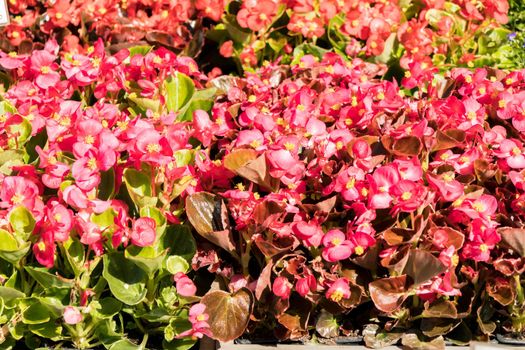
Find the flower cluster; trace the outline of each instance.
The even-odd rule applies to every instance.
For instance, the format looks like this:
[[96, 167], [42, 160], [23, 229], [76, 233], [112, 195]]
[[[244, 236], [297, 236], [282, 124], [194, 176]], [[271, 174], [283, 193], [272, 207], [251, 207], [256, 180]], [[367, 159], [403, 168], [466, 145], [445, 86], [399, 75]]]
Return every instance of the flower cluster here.
[[[495, 332], [481, 315], [488, 306], [513, 315], [500, 321], [502, 329], [522, 332], [523, 300], [520, 277], [524, 268], [523, 225], [525, 218], [524, 71], [506, 73], [498, 71], [455, 69], [445, 76], [431, 74], [415, 84], [407, 77], [400, 83], [372, 78], [374, 69], [359, 59], [349, 63], [337, 55], [326, 54], [320, 62], [308, 54], [290, 68], [272, 64], [243, 79], [221, 77], [211, 83], [227, 87], [217, 99], [210, 115], [198, 110], [193, 121], [206, 155], [197, 173], [199, 192], [186, 199], [187, 216], [199, 234], [231, 253], [231, 258], [221, 258], [212, 270], [233, 281], [229, 288], [248, 287], [256, 296], [255, 322], [248, 326], [251, 333], [270, 327], [280, 339], [305, 339], [312, 324], [322, 336], [335, 337], [360, 328], [352, 319], [385, 319], [378, 325], [388, 330], [402, 333], [415, 329], [429, 339], [445, 335], [455, 341], [459, 335], [451, 331], [462, 322], [478, 322], [479, 328], [469, 333], [470, 339], [480, 339]], [[206, 219], [224, 223], [212, 233], [202, 231], [205, 208], [223, 200], [228, 212], [215, 212]], [[193, 258], [197, 267], [209, 267], [209, 246]], [[328, 316], [337, 327], [329, 332], [324, 327]], [[367, 339], [369, 346], [379, 341], [381, 335]], [[221, 230], [231, 227], [230, 242]], [[242, 237], [242, 244], [236, 244], [236, 236]], [[410, 96], [414, 84], [419, 91]]]
[[225, 62], [207, 55], [210, 49], [226, 57], [233, 57], [238, 64], [248, 69], [267, 59], [283, 58], [289, 60], [294, 49], [310, 53], [332, 50], [352, 58], [357, 57], [394, 66], [399, 64], [414, 75], [435, 67], [463, 66], [474, 67], [497, 64], [504, 66], [518, 67], [523, 63], [510, 60], [506, 57], [515, 50], [505, 45], [509, 31], [501, 27], [508, 22], [509, 5], [507, 0], [462, 1], [425, 1], [404, 3], [396, 1], [321, 1], [295, 0], [291, 1], [271, 0], [260, 1], [246, 0], [193, 1], [185, 0], [156, 1], [146, 0], [109, 0], [86, 3], [79, 0], [44, 1], [40, 0], [14, 0], [8, 2], [12, 20], [2, 31], [2, 50], [7, 51], [26, 52], [52, 38], [59, 38], [61, 47], [71, 52], [81, 51], [83, 46], [101, 37], [114, 45], [115, 50], [134, 43], [161, 45], [199, 58], [205, 65], [214, 64], [231, 70]]
[[[295, 47], [308, 52], [322, 50], [321, 47], [334, 50], [349, 57], [358, 57], [393, 65], [395, 61], [413, 74], [421, 72], [436, 66], [442, 69], [450, 65], [456, 65], [473, 67], [502, 62], [501, 54], [509, 49], [499, 50], [508, 32], [500, 27], [508, 21], [509, 5], [507, 1], [422, 1], [417, 3], [396, 1], [339, 1], [331, 0], [318, 2], [301, 0], [285, 1], [248, 1], [241, 1], [240, 6], [228, 6], [227, 22], [212, 30], [211, 38], [219, 38], [222, 44], [220, 52], [226, 57], [235, 56], [245, 67], [256, 66], [258, 61], [288, 53]], [[215, 36], [213, 32], [224, 31], [224, 26], [231, 37]], [[252, 31], [253, 35], [243, 34], [246, 29]], [[305, 39], [298, 42], [298, 36]], [[288, 32], [282, 30], [285, 25]]]
[[[13, 81], [2, 102], [0, 145], [2, 149], [0, 179], [0, 256], [1, 260], [0, 281], [1, 297], [12, 292], [21, 293], [0, 322], [9, 330], [8, 343], [19, 339], [25, 332], [15, 330], [22, 312], [24, 323], [49, 329], [44, 333], [29, 327], [28, 332], [44, 338], [70, 341], [78, 348], [90, 348], [99, 344], [99, 337], [114, 335], [105, 339], [107, 347], [121, 339], [125, 330], [117, 327], [112, 317], [121, 313], [124, 304], [141, 306], [133, 317], [139, 327], [157, 327], [187, 319], [182, 312], [198, 300], [196, 287], [187, 275], [195, 248], [193, 236], [173, 212], [180, 203], [179, 194], [195, 190], [194, 167], [189, 165], [196, 153], [190, 141], [195, 132], [187, 121], [176, 122], [184, 92], [189, 99], [194, 88], [201, 88], [207, 77], [199, 72], [193, 59], [178, 57], [164, 48], [141, 54], [125, 49], [113, 55], [107, 55], [101, 40], [81, 52], [60, 51], [57, 41], [51, 40], [40, 50], [34, 50], [31, 54], [1, 53], [0, 66], [9, 71]], [[188, 336], [210, 335], [203, 304], [191, 309], [187, 326], [175, 328], [165, 342], [188, 342]], [[158, 311], [162, 309], [162, 316], [148, 315]], [[57, 322], [62, 311], [64, 323]], [[82, 322], [82, 328], [69, 327]], [[33, 300], [28, 305], [24, 295]]]
[[[11, 46], [18, 47], [28, 43], [45, 41], [58, 35], [62, 37], [63, 45], [73, 51], [80, 48], [82, 44], [90, 41], [94, 35], [116, 43], [136, 42], [142, 40], [147, 40], [160, 43], [175, 48], [184, 48], [192, 38], [198, 24], [204, 20], [218, 21], [221, 17], [225, 4], [224, 0], [213, 1], [205, 0], [192, 1], [186, 0], [159, 1], [143, 0], [114, 0], [92, 1], [88, 3], [82, 0], [60, 0], [54, 1], [32, 0], [12, 0], [7, 2], [12, 16], [10, 24], [5, 27], [2, 34]], [[189, 25], [193, 20], [197, 23]]]
[[[67, 346], [79, 348], [147, 348], [188, 349], [205, 336], [221, 341], [272, 336], [279, 340], [333, 342], [343, 336], [361, 336], [370, 348], [399, 343], [409, 348], [443, 348], [446, 340], [458, 345], [503, 334], [525, 335], [525, 96], [525, 70], [505, 71], [485, 67], [516, 68], [524, 65], [520, 14], [510, 13], [508, 0], [335, 1], [293, 0], [8, 0], [11, 23], [0, 30], [0, 348]], [[510, 0], [513, 10], [522, 7]]]

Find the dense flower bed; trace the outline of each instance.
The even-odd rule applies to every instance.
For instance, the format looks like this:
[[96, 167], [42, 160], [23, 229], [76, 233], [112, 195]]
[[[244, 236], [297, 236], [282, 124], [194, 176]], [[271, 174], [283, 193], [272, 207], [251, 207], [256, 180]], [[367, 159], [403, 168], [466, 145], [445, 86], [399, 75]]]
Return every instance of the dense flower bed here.
[[185, 122], [173, 123], [178, 118], [191, 114], [195, 103], [201, 108], [212, 101], [199, 102], [193, 99], [193, 90], [202, 86], [207, 78], [198, 71], [194, 61], [161, 48], [143, 55], [124, 50], [112, 56], [106, 54], [100, 40], [84, 54], [66, 55], [57, 63], [58, 47], [56, 42], [48, 41], [44, 49], [33, 51], [31, 55], [7, 55], [0, 59], [0, 66], [9, 69], [16, 83], [9, 88], [1, 102], [0, 167], [0, 317], [2, 348], [14, 347], [17, 340], [32, 348], [45, 345], [66, 343], [79, 348], [132, 346], [126, 337], [150, 346], [183, 349], [191, 347], [198, 336], [211, 335], [204, 307], [195, 296], [197, 289], [187, 274], [195, 249], [195, 242], [187, 226], [181, 225], [177, 212], [181, 210], [180, 192], [190, 192], [197, 185], [192, 168], [187, 166], [196, 155], [189, 140], [194, 133]]
[[[223, 249], [199, 248], [196, 261], [229, 281], [232, 292], [247, 286], [257, 299], [247, 333], [255, 338], [273, 328], [276, 338], [297, 340], [310, 337], [314, 326], [318, 336], [331, 338], [360, 331], [365, 323], [373, 323], [365, 329], [365, 342], [372, 347], [401, 340], [412, 346], [425, 339], [438, 344], [444, 335], [456, 344], [475, 339], [485, 339], [497, 332], [523, 334], [525, 309], [522, 274], [525, 266], [523, 172], [525, 168], [524, 146], [523, 71], [504, 73], [499, 71], [455, 69], [445, 77], [428, 76], [411, 97], [402, 86], [412, 86], [410, 77], [403, 80], [401, 88], [394, 82], [372, 79], [365, 63], [348, 63], [334, 55], [326, 55], [320, 63], [305, 55], [295, 67], [271, 65], [244, 79], [219, 78], [227, 93], [216, 100], [211, 116], [197, 111], [193, 123], [207, 155], [198, 170], [199, 192], [186, 198], [187, 217], [199, 233]], [[220, 202], [223, 212], [205, 211]], [[382, 332], [393, 333], [385, 341]], [[219, 327], [212, 328], [220, 338]]]
[[10, 11], [13, 15], [12, 23], [3, 28], [1, 46], [4, 51], [27, 51], [51, 38], [60, 38], [63, 47], [70, 52], [82, 51], [82, 47], [100, 37], [117, 47], [135, 42], [159, 44], [192, 56], [199, 56], [202, 64], [210, 69], [216, 64], [227, 70], [233, 69], [216, 56], [232, 57], [239, 68], [256, 67], [265, 60], [281, 58], [291, 60], [294, 49], [307, 53], [333, 51], [351, 58], [358, 57], [386, 64], [394, 69], [389, 74], [398, 74], [399, 66], [414, 73], [435, 66], [445, 70], [455, 66], [477, 67], [496, 64], [508, 67], [516, 67], [523, 63], [511, 59], [517, 48], [507, 45], [510, 31], [501, 27], [508, 22], [509, 5], [507, 0], [453, 1], [335, 1], [289, 0], [285, 1], [219, 0], [169, 0], [162, 1], [142, 0], [110, 0], [89, 2], [72, 0], [45, 1], [39, 0], [8, 0]]
[[8, 349], [54, 347], [125, 349], [161, 348], [187, 350], [205, 335], [224, 342], [238, 338], [333, 343], [342, 337], [362, 336], [367, 346], [376, 348], [399, 342], [409, 348], [443, 348], [446, 341], [456, 344], [493, 339], [496, 334], [525, 337], [525, 300], [523, 274], [525, 266], [525, 70], [505, 71], [486, 66], [524, 67], [520, 3], [500, 0], [466, 1], [153, 1], [139, 0], [69, 1], [9, 0], [12, 22], [0, 32], [0, 79], [3, 85], [0, 107], [0, 347]]

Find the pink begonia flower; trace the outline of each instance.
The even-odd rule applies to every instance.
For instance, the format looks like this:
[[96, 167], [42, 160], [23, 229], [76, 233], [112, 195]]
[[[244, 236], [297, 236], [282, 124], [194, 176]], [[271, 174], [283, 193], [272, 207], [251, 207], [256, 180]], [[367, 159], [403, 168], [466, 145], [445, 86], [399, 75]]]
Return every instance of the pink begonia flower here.
[[362, 183], [365, 179], [365, 173], [362, 169], [351, 166], [345, 171], [341, 172], [337, 178], [335, 186], [335, 190], [341, 193], [343, 199], [350, 202], [359, 199], [362, 195]]
[[0, 207], [7, 208], [16, 207], [14, 206], [22, 205], [32, 211], [39, 194], [39, 190], [36, 184], [32, 181], [21, 176], [8, 176], [3, 179], [0, 189]]
[[455, 179], [455, 173], [451, 171], [443, 173], [438, 176], [431, 173], [427, 173], [427, 179], [429, 183], [430, 187], [439, 192], [443, 200], [447, 202], [452, 202], [461, 197], [464, 193], [464, 185]]
[[490, 219], [495, 213], [498, 207], [498, 202], [494, 196], [490, 195], [482, 194], [479, 198], [475, 199], [470, 199], [462, 201], [460, 206], [457, 207], [456, 210], [460, 211], [467, 215], [469, 218], [474, 219], [482, 218], [483, 219]]
[[154, 219], [147, 217], [141, 217], [134, 221], [132, 228], [131, 235], [131, 240], [132, 244], [142, 247], [148, 246], [154, 243], [156, 236], [156, 223]]
[[368, 248], [375, 245], [376, 241], [374, 237], [369, 234], [362, 232], [356, 232], [352, 234], [351, 234], [349, 238], [349, 240], [352, 244], [354, 246], [353, 251], [356, 255], [361, 255], [365, 253]]
[[493, 151], [496, 156], [505, 160], [509, 167], [516, 169], [521, 169], [525, 168], [525, 159], [523, 147], [519, 141], [509, 139], [505, 139], [500, 143], [499, 148]]
[[311, 292], [315, 292], [317, 287], [316, 277], [312, 274], [310, 273], [305, 276], [307, 277], [298, 278], [296, 282], [295, 288], [299, 295], [303, 297], [307, 295]]
[[185, 274], [181, 272], [178, 272], [178, 273], [174, 275], [173, 280], [175, 281], [176, 285], [177, 293], [182, 296], [187, 297], [194, 296], [197, 290], [197, 289], [195, 285], [191, 279]]
[[412, 212], [418, 209], [425, 199], [427, 192], [426, 188], [422, 185], [418, 183], [408, 180], [401, 180], [394, 185], [391, 190], [391, 195], [395, 198], [395, 202], [394, 211], [397, 212], [399, 211], [404, 212]]
[[479, 219], [472, 220], [472, 230], [468, 240], [465, 244], [461, 252], [461, 256], [465, 259], [471, 259], [475, 261], [482, 261], [484, 262], [489, 261], [491, 251], [501, 239], [501, 237], [494, 228], [489, 228]]
[[57, 201], [56, 200], [52, 200], [47, 203], [47, 207], [43, 210], [46, 216], [46, 220], [44, 226], [52, 232], [55, 241], [65, 242], [69, 237], [69, 233], [72, 228], [73, 224], [73, 215], [72, 211], [68, 209]]
[[249, 288], [249, 283], [248, 278], [241, 274], [236, 274], [231, 277], [230, 282], [228, 285], [230, 291], [235, 292], [242, 288], [246, 287]]
[[209, 317], [207, 313], [205, 313], [206, 306], [202, 303], [198, 303], [193, 305], [190, 309], [189, 314], [189, 320], [192, 325], [191, 329], [180, 333], [175, 337], [178, 339], [190, 336], [198, 338], [201, 338], [205, 335], [211, 337], [213, 336], [207, 322]]
[[317, 247], [320, 243], [324, 234], [322, 230], [320, 225], [316, 222], [312, 220], [308, 222], [302, 221], [296, 222], [292, 227], [292, 231], [295, 236], [300, 239], [303, 240], [303, 244], [307, 246], [312, 246]]
[[421, 180], [423, 176], [423, 172], [420, 161], [416, 156], [410, 160], [395, 159], [393, 163], [396, 165], [401, 178], [404, 180], [417, 181]]
[[287, 299], [289, 298], [291, 293], [292, 285], [288, 280], [287, 278], [280, 276], [274, 280], [272, 288], [272, 292], [277, 296], [283, 299]]
[[325, 248], [323, 249], [322, 254], [323, 259], [329, 262], [335, 262], [346, 259], [351, 256], [354, 250], [354, 246], [351, 241], [346, 239], [346, 235], [341, 231], [336, 229], [334, 229], [327, 232], [322, 239], [322, 243]]
[[92, 157], [92, 158], [85, 157], [75, 161], [71, 168], [71, 174], [75, 180], [75, 184], [83, 191], [88, 192], [93, 189], [99, 185], [101, 180], [96, 158]]
[[56, 85], [60, 80], [60, 75], [57, 71], [59, 67], [57, 63], [53, 62], [58, 58], [53, 54], [45, 50], [37, 50], [32, 52], [31, 59], [31, 69], [36, 77], [35, 82], [37, 86], [43, 89], [47, 89], [51, 87]]
[[193, 114], [193, 126], [195, 131], [194, 136], [202, 143], [204, 147], [208, 147], [212, 141], [213, 137], [215, 133], [218, 129], [218, 125], [210, 119], [208, 113], [202, 110], [196, 110]]
[[138, 134], [136, 138], [136, 152], [139, 154], [142, 161], [163, 164], [170, 163], [173, 153], [167, 139], [161, 135], [156, 130], [146, 129]]
[[290, 151], [285, 149], [286, 150], [282, 150], [270, 151], [266, 153], [269, 162], [271, 166], [270, 169], [270, 175], [275, 178], [280, 178], [281, 181], [286, 184], [294, 183], [303, 175], [305, 167], [303, 162], [295, 158]]
[[322, 136], [326, 135], [326, 124], [320, 120], [316, 118], [310, 118], [307, 123], [306, 126], [306, 130], [308, 134], [315, 137], [316, 136]]
[[243, 2], [243, 7], [237, 14], [237, 20], [240, 26], [244, 28], [248, 28], [254, 31], [258, 31], [264, 28], [271, 23], [276, 12], [277, 8], [277, 4], [273, 1], [269, 0], [265, 0], [259, 1], [250, 0]]
[[255, 129], [253, 130], [244, 130], [240, 131], [237, 137], [236, 142], [236, 147], [245, 146], [249, 146], [255, 149], [261, 149], [265, 142], [264, 137], [261, 131]]
[[389, 192], [391, 187], [398, 183], [400, 179], [398, 171], [391, 165], [379, 167], [372, 176], [368, 175], [368, 179], [370, 183], [369, 205], [373, 209], [382, 209], [389, 208], [391, 204], [392, 198]]
[[39, 240], [33, 244], [32, 250], [38, 262], [43, 266], [51, 269], [54, 265], [56, 247], [52, 236], [50, 232], [43, 232]]
[[67, 324], [74, 325], [79, 323], [82, 321], [83, 317], [80, 311], [76, 307], [72, 306], [66, 306], [64, 310], [63, 316], [64, 320]]
[[84, 192], [78, 186], [74, 185], [70, 185], [65, 188], [62, 192], [62, 199], [69, 205], [75, 209], [79, 210], [80, 209], [85, 209], [90, 206], [90, 202], [88, 198]]
[[338, 302], [344, 299], [348, 299], [351, 294], [349, 286], [349, 281], [345, 278], [340, 278], [333, 282], [326, 293], [326, 297], [334, 302]]

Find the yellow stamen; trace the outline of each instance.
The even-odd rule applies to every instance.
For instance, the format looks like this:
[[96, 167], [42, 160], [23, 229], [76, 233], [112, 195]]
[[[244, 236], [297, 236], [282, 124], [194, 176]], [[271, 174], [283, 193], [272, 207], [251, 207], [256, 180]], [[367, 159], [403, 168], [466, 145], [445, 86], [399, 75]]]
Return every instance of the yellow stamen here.
[[412, 196], [413, 195], [409, 192], [405, 192], [401, 195], [401, 199], [405, 201], [409, 200]]
[[147, 150], [147, 152], [152, 153], [159, 152], [160, 150], [160, 145], [158, 144], [148, 144], [146, 148]]
[[474, 202], [472, 205], [473, 209], [474, 209], [478, 212], [482, 212], [485, 211], [486, 208], [484, 204], [480, 202]]
[[346, 189], [351, 189], [355, 187], [355, 185], [356, 179], [352, 177], [351, 177], [346, 184]]
[[336, 289], [336, 291], [334, 291], [330, 297], [331, 300], [335, 302], [337, 302], [341, 301], [344, 295], [343, 291], [340, 289]]
[[13, 204], [17, 205], [22, 203], [25, 198], [22, 194], [16, 193], [16, 194], [12, 196], [11, 201]]

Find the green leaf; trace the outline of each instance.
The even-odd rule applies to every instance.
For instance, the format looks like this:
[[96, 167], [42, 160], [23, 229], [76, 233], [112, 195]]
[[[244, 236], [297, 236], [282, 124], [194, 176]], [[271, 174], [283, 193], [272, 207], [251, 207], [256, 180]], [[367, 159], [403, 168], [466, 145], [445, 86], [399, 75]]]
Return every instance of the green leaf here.
[[109, 170], [101, 172], [101, 181], [98, 187], [99, 191], [98, 194], [98, 198], [102, 200], [107, 200], [113, 197], [115, 190], [115, 172], [113, 168], [110, 168]]
[[99, 214], [95, 214], [91, 216], [91, 221], [96, 224], [102, 229], [106, 229], [114, 225], [114, 220], [116, 216], [116, 212], [111, 207]]
[[150, 110], [154, 112], [159, 113], [161, 108], [160, 104], [160, 100], [156, 99], [145, 98], [141, 97], [137, 97], [135, 92], [135, 94], [130, 94], [127, 98], [137, 106], [140, 110], [135, 111], [140, 114], [141, 110], [144, 114], [147, 110]]
[[18, 206], [10, 212], [9, 217], [9, 221], [12, 227], [18, 236], [23, 240], [27, 240], [33, 231], [35, 224], [35, 220], [33, 216], [29, 210], [22, 206]]
[[0, 229], [0, 251], [7, 251], [9, 252], [18, 250], [18, 244], [16, 238], [6, 230]]
[[31, 124], [26, 118], [22, 118], [21, 123], [17, 124], [12, 124], [7, 128], [8, 132], [11, 136], [8, 140], [8, 144], [13, 148], [17, 148], [28, 140], [31, 135], [32, 129]]
[[188, 165], [193, 164], [195, 157], [195, 150], [189, 149], [182, 149], [174, 152], [173, 156], [174, 156], [177, 168], [178, 167], [183, 167]]
[[15, 264], [19, 262], [28, 252], [31, 246], [32, 245], [28, 242], [21, 245], [19, 246], [17, 250], [13, 251], [0, 251], [0, 258], [1, 258], [11, 263]]
[[98, 322], [95, 330], [95, 334], [98, 340], [102, 342], [106, 348], [123, 338], [123, 334], [116, 332], [116, 322], [110, 319], [105, 319]]
[[176, 120], [183, 121], [192, 121], [194, 111], [199, 110], [203, 110], [209, 112], [213, 105], [215, 96], [217, 89], [212, 87], [207, 89], [201, 90], [196, 91], [193, 95], [190, 101], [181, 111]]
[[18, 290], [13, 288], [2, 286], [0, 286], [0, 298], [7, 304], [12, 305], [11, 301], [12, 302], [16, 302], [17, 299], [24, 298], [25, 294]]
[[166, 105], [169, 111], [177, 112], [178, 111], [189, 102], [194, 93], [195, 89], [193, 81], [189, 77], [184, 74], [179, 72], [175, 72], [174, 76], [169, 76], [164, 83]]
[[36, 335], [56, 341], [62, 339], [61, 335], [62, 333], [62, 326], [57, 325], [53, 322], [47, 322], [49, 323], [39, 324], [29, 325], [29, 330]]
[[167, 258], [166, 263], [166, 268], [170, 273], [174, 275], [179, 272], [181, 272], [186, 273], [189, 269], [189, 263], [183, 258], [179, 256], [172, 255]]
[[47, 141], [48, 137], [47, 133], [45, 128], [37, 134], [30, 138], [30, 140], [26, 143], [25, 148], [28, 155], [28, 163], [31, 163], [36, 160], [39, 156], [37, 152], [36, 151], [36, 146], [40, 146], [42, 148], [44, 147]]
[[139, 45], [129, 48], [130, 56], [131, 57], [135, 56], [135, 55], [139, 54], [143, 56], [147, 55], [153, 48], [152, 46], [146, 45]]
[[23, 165], [26, 163], [27, 156], [23, 150], [9, 150], [1, 151], [0, 149], [0, 173], [6, 175], [11, 175], [13, 172], [13, 167]]
[[237, 43], [241, 44], [246, 43], [250, 40], [252, 36], [252, 32], [244, 29], [240, 27], [236, 20], [236, 15], [228, 14], [223, 17], [223, 22], [228, 33], [231, 38]]
[[168, 312], [166, 308], [155, 308], [150, 311], [144, 314], [140, 314], [140, 318], [145, 320], [149, 322], [169, 322], [169, 320], [173, 317]]
[[319, 59], [321, 59], [329, 50], [324, 49], [315, 45], [307, 43], [303, 43], [303, 44], [296, 46], [293, 52], [293, 59], [292, 64], [297, 64], [301, 61], [300, 60], [304, 55], [311, 54]]
[[384, 48], [381, 54], [375, 58], [375, 61], [379, 63], [388, 63], [392, 57], [395, 51], [394, 49], [398, 42], [396, 33], [392, 33], [387, 39], [384, 44]]
[[168, 326], [165, 329], [165, 338], [167, 341], [171, 341], [179, 334], [189, 329], [191, 329], [192, 326], [187, 317], [173, 317], [170, 322]]
[[179, 256], [185, 259], [190, 263], [196, 251], [196, 243], [194, 238], [189, 227], [184, 225], [172, 225], [168, 227], [166, 234], [163, 237], [160, 243], [161, 249], [169, 249], [169, 254]]
[[127, 339], [123, 339], [114, 343], [109, 349], [110, 350], [138, 350], [142, 349], [142, 347], [131, 342], [131, 341]]
[[11, 104], [7, 101], [6, 102], [5, 100], [0, 102], [0, 116], [5, 116], [7, 112], [12, 114], [17, 113], [17, 109]]
[[22, 321], [26, 324], [41, 324], [47, 322], [51, 319], [51, 315], [49, 309], [38, 301], [37, 301], [27, 308], [22, 314]]
[[152, 189], [151, 184], [150, 177], [143, 172], [138, 171], [134, 169], [128, 168], [124, 170], [123, 179], [125, 183], [132, 201], [136, 204], [139, 209], [145, 206], [156, 206], [157, 198], [152, 197]]
[[69, 238], [66, 242], [62, 243], [64, 248], [66, 257], [76, 276], [78, 276], [84, 269], [85, 254], [84, 247], [78, 239]]
[[339, 336], [339, 326], [334, 316], [330, 313], [324, 310], [322, 310], [320, 315], [316, 322], [316, 330], [322, 337], [327, 338], [331, 338]]
[[123, 253], [119, 252], [107, 254], [103, 257], [104, 266], [103, 271], [103, 276], [107, 281], [112, 294], [119, 300], [128, 305], [135, 305], [141, 302], [146, 294], [146, 282], [148, 278], [147, 274], [133, 262], [125, 258]]
[[150, 246], [144, 247], [143, 248], [131, 245], [126, 248], [125, 253], [125, 257], [134, 263], [143, 270], [149, 275], [153, 275], [156, 271], [162, 267], [162, 263], [167, 252], [165, 251], [160, 253], [156, 251], [154, 247]]
[[91, 303], [92, 307], [92, 315], [99, 318], [104, 319], [108, 319], [119, 313], [122, 307], [122, 303], [116, 299], [111, 297], [107, 297]]
[[23, 267], [30, 275], [34, 279], [43, 287], [47, 289], [51, 288], [66, 289], [72, 288], [73, 283], [62, 278], [60, 278], [48, 272], [48, 269], [28, 266]]

